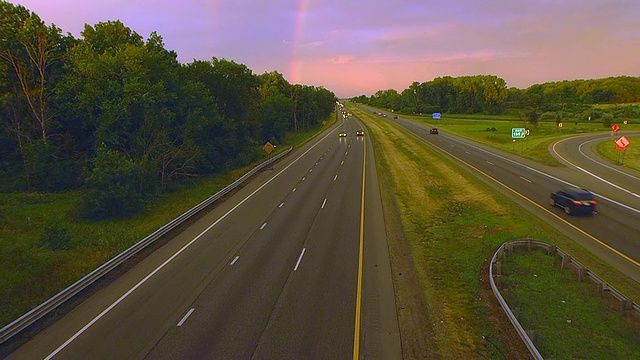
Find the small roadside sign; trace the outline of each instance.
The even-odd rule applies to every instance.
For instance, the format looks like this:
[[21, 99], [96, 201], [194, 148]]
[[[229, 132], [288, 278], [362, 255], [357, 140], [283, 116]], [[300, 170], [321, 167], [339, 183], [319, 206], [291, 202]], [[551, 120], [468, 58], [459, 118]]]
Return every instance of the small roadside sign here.
[[266, 153], [270, 155], [274, 150], [275, 146], [269, 142], [267, 142], [263, 147], [263, 149]]
[[622, 148], [622, 150], [626, 149], [626, 148], [630, 143], [629, 139], [626, 136], [622, 136], [615, 141], [617, 146], [618, 147]]
[[432, 115], [433, 119], [440, 119], [441, 117], [441, 113], [433, 113]]
[[615, 124], [611, 126], [611, 129], [615, 132], [617, 132], [620, 128], [621, 127], [617, 124]]
[[521, 138], [519, 139], [525, 138], [526, 134], [526, 129], [524, 128], [512, 128], [512, 138], [516, 139]]

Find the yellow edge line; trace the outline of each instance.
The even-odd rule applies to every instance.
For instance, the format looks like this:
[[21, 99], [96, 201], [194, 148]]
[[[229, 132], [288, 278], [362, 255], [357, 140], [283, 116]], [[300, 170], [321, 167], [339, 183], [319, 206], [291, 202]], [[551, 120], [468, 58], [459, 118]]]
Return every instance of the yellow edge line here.
[[556, 146], [562, 142], [568, 139], [567, 137], [567, 139], [563, 139], [558, 141], [553, 144], [552, 149], [555, 154], [567, 163], [577, 168], [579, 167], [565, 158], [561, 155], [560, 155], [556, 149]]
[[357, 280], [357, 293], [356, 300], [355, 323], [354, 337], [353, 358], [355, 360], [359, 359], [360, 341], [361, 317], [362, 288], [363, 276], [364, 229], [365, 198], [366, 161], [366, 148], [365, 141], [363, 141], [363, 145], [364, 151], [362, 184], [361, 203], [360, 228], [359, 247], [358, 275]]
[[[471, 168], [499, 184], [533, 205], [546, 212], [575, 230], [579, 232], [602, 246], [617, 255], [628, 261], [634, 265], [640, 268], [640, 262], [633, 259], [616, 249], [607, 244], [590, 234], [577, 227], [554, 213], [518, 192], [512, 188], [477, 168], [452, 154], [441, 148], [438, 149]], [[554, 152], [555, 150], [555, 144], [554, 146]]]

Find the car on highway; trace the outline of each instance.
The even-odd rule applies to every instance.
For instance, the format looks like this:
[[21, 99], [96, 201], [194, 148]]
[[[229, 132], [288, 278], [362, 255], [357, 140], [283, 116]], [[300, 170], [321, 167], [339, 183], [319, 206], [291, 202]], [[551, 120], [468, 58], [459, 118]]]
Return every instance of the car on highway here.
[[338, 136], [341, 137], [347, 137], [347, 133], [343, 131], [339, 133]]
[[436, 128], [431, 128], [430, 130], [430, 134], [438, 134], [438, 129]]
[[363, 130], [357, 130], [356, 132], [356, 136], [364, 136], [365, 134]]
[[566, 214], [571, 215], [592, 215], [597, 213], [597, 203], [594, 198], [594, 196], [590, 191], [583, 189], [570, 188], [557, 191], [552, 193], [551, 196], [550, 202], [552, 206], [557, 206], [563, 208]]

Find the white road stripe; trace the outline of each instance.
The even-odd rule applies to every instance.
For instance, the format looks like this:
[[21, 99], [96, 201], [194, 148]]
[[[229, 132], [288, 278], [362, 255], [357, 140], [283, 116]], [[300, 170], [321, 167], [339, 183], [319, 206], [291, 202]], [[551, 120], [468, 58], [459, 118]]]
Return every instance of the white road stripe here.
[[304, 177], [303, 176], [302, 181], [305, 181], [306, 177]]
[[296, 188], [295, 188], [291, 191], [294, 192], [298, 189]]
[[521, 179], [527, 182], [532, 183], [532, 181], [528, 179], [521, 176], [520, 177]]
[[284, 202], [282, 202], [279, 206], [280, 209], [284, 204]]
[[327, 199], [325, 198], [321, 207], [323, 209], [324, 209]]
[[232, 262], [230, 264], [231, 266], [235, 264], [239, 258], [239, 256], [236, 256]]
[[471, 153], [467, 151], [464, 152], [469, 155], [471, 154]]
[[487, 163], [491, 165], [496, 165], [490, 161], [486, 161]]
[[306, 248], [303, 248], [298, 260], [294, 268], [294, 271], [297, 271], [298, 268], [303, 256], [305, 252]]
[[260, 228], [260, 230], [264, 229], [266, 227], [267, 223], [264, 223]]
[[333, 180], [335, 181], [337, 178], [337, 174], [335, 175]]
[[344, 159], [341, 163], [342, 166], [344, 163]]
[[195, 310], [194, 308], [193, 308], [189, 310], [189, 311], [181, 320], [177, 325], [179, 327], [181, 327], [187, 319]]

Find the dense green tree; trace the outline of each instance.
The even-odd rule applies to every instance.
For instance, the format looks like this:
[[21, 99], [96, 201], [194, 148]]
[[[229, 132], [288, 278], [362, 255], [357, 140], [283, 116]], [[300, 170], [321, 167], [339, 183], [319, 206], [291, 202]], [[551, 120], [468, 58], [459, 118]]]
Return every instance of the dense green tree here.
[[277, 95], [269, 97], [261, 103], [259, 109], [262, 122], [262, 139], [266, 141], [271, 141], [277, 144], [282, 142], [287, 132], [291, 130], [294, 105], [293, 101], [289, 98], [283, 95]]

